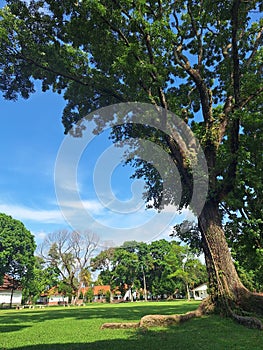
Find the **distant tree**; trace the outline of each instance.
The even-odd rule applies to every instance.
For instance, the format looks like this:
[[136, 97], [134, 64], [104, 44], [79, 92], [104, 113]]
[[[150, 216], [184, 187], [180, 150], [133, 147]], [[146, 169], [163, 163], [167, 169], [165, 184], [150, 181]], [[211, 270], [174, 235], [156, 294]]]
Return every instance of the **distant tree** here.
[[79, 280], [80, 278], [80, 284], [86, 287], [90, 285], [92, 280], [91, 277], [91, 272], [88, 267], [86, 267], [82, 269], [80, 273]]
[[22, 222], [14, 219], [12, 217], [5, 214], [0, 214], [0, 280], [4, 281], [2, 277], [6, 274], [12, 278], [12, 291], [10, 301], [10, 308], [12, 305], [13, 291], [19, 287], [27, 284], [32, 278], [35, 260], [34, 253], [36, 246], [33, 235], [25, 227]]
[[111, 286], [116, 287], [122, 292], [128, 287], [129, 288], [133, 287], [135, 288], [139, 286], [138, 275], [138, 270], [139, 266], [138, 257], [135, 252], [131, 252], [125, 248], [115, 248], [115, 252], [112, 263], [112, 271], [111, 269], [112, 277], [112, 281]]
[[94, 289], [90, 288], [86, 291], [84, 298], [85, 296], [85, 300], [88, 302], [92, 302], [94, 294], [93, 290]]
[[[173, 249], [175, 243], [163, 239], [147, 244], [143, 242], [129, 241], [125, 242], [119, 247], [108, 249], [99, 253], [96, 257], [92, 259], [91, 263], [92, 269], [100, 271], [99, 278], [106, 284], [110, 284], [112, 288], [117, 287], [123, 292], [128, 288], [139, 289], [143, 291], [142, 294], [145, 300], [147, 297], [147, 291], [156, 296], [161, 295], [173, 295], [180, 282], [178, 282], [179, 278], [171, 278], [171, 274], [175, 273], [175, 269], [183, 269], [184, 259], [186, 255], [186, 248], [185, 246], [184, 256], [181, 250], [176, 253]], [[203, 270], [204, 267], [199, 260], [189, 258], [186, 265], [188, 275], [191, 275], [191, 283], [197, 282], [199, 277], [198, 272], [199, 262]], [[181, 276], [179, 281], [186, 279]], [[196, 267], [195, 273], [198, 277], [193, 274]]]
[[23, 301], [29, 301], [33, 302], [37, 300], [41, 294], [47, 291], [51, 288], [58, 285], [59, 281], [59, 274], [56, 268], [52, 266], [46, 264], [43, 258], [39, 257], [40, 256], [35, 256], [35, 263], [33, 268], [32, 277], [25, 285], [23, 289]]
[[198, 284], [206, 282], [208, 277], [205, 266], [201, 262], [196, 256], [193, 251], [190, 250], [188, 246], [183, 246], [173, 242], [171, 249], [169, 253], [165, 258], [166, 262], [170, 267], [172, 271], [168, 276], [168, 278], [176, 279], [182, 281], [185, 287], [186, 293], [188, 300], [190, 300], [190, 290]]
[[91, 266], [94, 271], [97, 270], [105, 271], [106, 270], [110, 270], [111, 266], [115, 251], [115, 248], [109, 248], [107, 249], [102, 251], [97, 255], [93, 258], [91, 260]]
[[109, 303], [111, 302], [111, 292], [108, 290], [107, 289], [105, 296], [106, 302]]
[[66, 285], [71, 289], [72, 293], [76, 298], [81, 281], [87, 281], [90, 277], [88, 269], [91, 258], [97, 247], [99, 239], [96, 235], [87, 231], [83, 232], [70, 231], [64, 230], [65, 231], [60, 231], [49, 234], [42, 244], [39, 251], [40, 256], [44, 259], [47, 264], [57, 270], [64, 285]]
[[168, 292], [172, 294], [174, 290], [174, 284], [172, 280], [167, 280], [166, 272], [167, 265], [165, 259], [166, 255], [169, 254], [171, 247], [171, 243], [163, 239], [156, 241], [154, 241], [148, 245], [148, 251], [149, 249], [148, 258], [146, 262], [148, 266], [146, 269], [146, 280], [147, 288], [152, 294], [156, 296], [165, 294]]

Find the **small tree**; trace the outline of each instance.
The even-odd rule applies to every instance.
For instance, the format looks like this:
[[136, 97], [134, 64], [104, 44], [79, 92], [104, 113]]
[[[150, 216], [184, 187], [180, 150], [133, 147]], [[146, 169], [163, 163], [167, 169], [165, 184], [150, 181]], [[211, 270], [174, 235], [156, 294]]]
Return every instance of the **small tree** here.
[[89, 288], [85, 294], [85, 298], [87, 302], [92, 302], [94, 294], [93, 289], [91, 288]]
[[111, 292], [110, 291], [106, 291], [105, 298], [106, 298], [106, 302], [109, 303], [111, 302]]

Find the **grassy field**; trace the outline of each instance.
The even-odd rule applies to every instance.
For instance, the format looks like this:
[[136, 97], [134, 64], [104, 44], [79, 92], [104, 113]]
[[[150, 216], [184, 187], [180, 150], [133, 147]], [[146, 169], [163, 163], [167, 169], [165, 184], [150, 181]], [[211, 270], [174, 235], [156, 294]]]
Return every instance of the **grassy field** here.
[[107, 304], [92, 304], [85, 307], [72, 307], [68, 308], [58, 307], [39, 309], [7, 310], [0, 310], [0, 349], [47, 350], [71, 350], [75, 349], [110, 350], [161, 350], [185, 350], [219, 350], [263, 350], [263, 331], [248, 329], [227, 319], [223, 319], [218, 316], [211, 316], [191, 320], [181, 325], [165, 328], [156, 328], [145, 331], [136, 329], [120, 330], [99, 329], [104, 322], [136, 322], [143, 316], [147, 314], [166, 314], [181, 313], [195, 309], [198, 306], [196, 302], [177, 301], [171, 302], [131, 303], [115, 305]]

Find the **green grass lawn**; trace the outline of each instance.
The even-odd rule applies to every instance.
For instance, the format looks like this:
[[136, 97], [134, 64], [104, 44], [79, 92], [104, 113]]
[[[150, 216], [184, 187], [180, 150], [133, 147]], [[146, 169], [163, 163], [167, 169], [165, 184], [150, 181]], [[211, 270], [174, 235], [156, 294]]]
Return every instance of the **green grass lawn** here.
[[155, 328], [145, 331], [139, 329], [115, 330], [105, 329], [101, 330], [100, 326], [105, 322], [136, 322], [143, 316], [147, 314], [165, 314], [182, 313], [193, 310], [197, 307], [198, 303], [194, 302], [177, 301], [173, 302], [163, 302], [112, 304], [92, 304], [85, 307], [72, 307], [68, 308], [58, 307], [39, 309], [7, 310], [0, 310], [0, 349], [57, 350], [89, 349], [96, 350], [158, 350], [163, 349], [176, 350], [204, 350], [208, 349], [215, 350], [219, 349], [226, 350], [263, 350], [263, 331], [248, 329], [239, 325], [228, 319], [223, 319], [218, 316], [212, 316], [193, 319], [181, 325], [164, 328]]

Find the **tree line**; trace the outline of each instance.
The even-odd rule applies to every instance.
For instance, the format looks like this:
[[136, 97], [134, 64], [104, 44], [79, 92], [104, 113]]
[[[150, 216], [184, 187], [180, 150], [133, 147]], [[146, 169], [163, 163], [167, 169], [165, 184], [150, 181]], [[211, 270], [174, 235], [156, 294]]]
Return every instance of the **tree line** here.
[[[157, 297], [185, 297], [190, 298], [190, 292], [192, 288], [202, 283], [206, 283], [208, 279], [206, 268], [199, 258], [201, 252], [200, 245], [200, 233], [197, 228], [186, 222], [175, 226], [173, 235], [182, 241], [160, 239], [149, 243], [133, 241], [127, 241], [117, 247], [99, 248], [99, 237], [88, 231], [79, 232], [63, 230], [48, 234], [42, 243], [37, 249], [33, 236], [20, 221], [4, 214], [0, 214], [0, 271], [1, 283], [5, 274], [11, 277], [14, 282], [11, 290], [23, 287], [23, 302], [36, 302], [42, 293], [46, 293], [54, 286], [62, 295], [69, 296], [73, 303], [78, 298], [84, 297], [79, 294], [80, 287], [89, 287], [93, 284], [100, 285], [110, 285], [111, 290], [121, 292], [122, 297], [128, 289], [136, 290], [142, 299], [146, 299], [150, 296]], [[261, 268], [256, 256], [248, 265], [243, 265], [241, 261], [235, 260], [236, 265], [240, 271], [240, 276], [244, 283], [254, 289], [258, 288], [262, 290], [263, 282], [260, 274], [254, 273]], [[233, 255], [238, 257], [242, 249], [239, 245], [237, 251], [233, 243]], [[92, 300], [92, 294], [88, 292], [87, 299]], [[255, 270], [251, 270], [251, 266], [256, 266]], [[92, 278], [92, 274], [96, 274], [96, 279]], [[241, 255], [246, 253], [248, 246]]]

